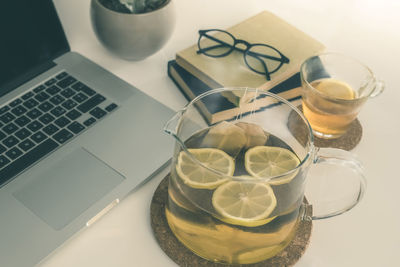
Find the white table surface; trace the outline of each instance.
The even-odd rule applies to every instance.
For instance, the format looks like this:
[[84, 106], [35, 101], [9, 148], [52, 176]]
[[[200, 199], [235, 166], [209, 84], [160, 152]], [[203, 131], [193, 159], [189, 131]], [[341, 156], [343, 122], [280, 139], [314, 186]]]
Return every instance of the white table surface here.
[[[400, 55], [400, 1], [394, 0], [201, 0], [174, 0], [177, 13], [177, 23], [173, 36], [162, 50], [141, 62], [131, 62], [119, 59], [105, 50], [97, 40], [91, 28], [89, 13], [90, 0], [54, 0], [72, 49], [84, 55], [151, 96], [175, 110], [179, 109], [187, 102], [167, 75], [167, 61], [174, 58], [176, 51], [183, 49], [197, 41], [197, 30], [201, 28], [226, 28], [264, 9], [269, 10], [296, 26], [325, 44], [329, 51], [335, 51], [354, 56], [369, 66], [377, 76], [386, 82], [386, 89], [384, 93], [366, 104], [359, 116], [363, 129], [363, 137], [360, 143], [353, 151], [364, 162], [368, 185], [365, 197], [355, 209], [343, 215], [327, 220], [313, 222], [313, 230], [310, 245], [296, 266], [399, 266], [400, 238], [400, 156], [400, 75], [399, 71]], [[54, 253], [41, 263], [41, 267], [71, 267], [90, 266], [103, 267], [116, 266], [121, 267], [130, 266], [177, 266], [160, 248], [153, 236], [150, 224], [149, 209], [153, 193], [160, 181], [168, 173], [167, 168], [152, 180], [131, 194], [115, 208], [93, 225], [77, 234]]]

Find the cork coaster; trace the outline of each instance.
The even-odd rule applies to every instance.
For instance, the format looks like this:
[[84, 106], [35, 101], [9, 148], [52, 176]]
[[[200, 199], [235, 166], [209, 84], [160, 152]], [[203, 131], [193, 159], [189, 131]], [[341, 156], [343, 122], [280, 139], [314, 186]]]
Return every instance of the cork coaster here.
[[[326, 139], [320, 138], [314, 135], [314, 145], [317, 147], [326, 147], [337, 148], [349, 151], [356, 147], [360, 141], [362, 137], [362, 127], [358, 119], [355, 119], [351, 124], [347, 132], [342, 136], [338, 138], [334, 139]], [[308, 130], [303, 122], [300, 122], [300, 118], [295, 111], [291, 111], [288, 120], [288, 125], [289, 129], [299, 142], [303, 144], [306, 142]], [[302, 110], [301, 105], [297, 107], [301, 112]]]
[[[312, 221], [301, 221], [295, 237], [289, 245], [282, 251], [274, 257], [264, 261], [255, 264], [229, 265], [211, 262], [196, 255], [179, 242], [170, 229], [165, 216], [165, 206], [168, 196], [168, 185], [169, 175], [167, 175], [158, 186], [153, 196], [151, 204], [151, 224], [155, 237], [163, 251], [179, 266], [184, 267], [198, 267], [200, 266], [215, 267], [280, 267], [293, 266], [300, 258], [304, 254], [310, 239], [312, 227]], [[310, 216], [312, 214], [306, 214]]]

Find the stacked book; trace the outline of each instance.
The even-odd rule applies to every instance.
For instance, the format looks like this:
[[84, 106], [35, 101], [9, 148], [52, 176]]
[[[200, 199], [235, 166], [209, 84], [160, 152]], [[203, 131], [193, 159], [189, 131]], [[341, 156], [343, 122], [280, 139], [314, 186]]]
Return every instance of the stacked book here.
[[[256, 88], [274, 93], [290, 101], [300, 99], [300, 88], [301, 84], [299, 70], [303, 61], [312, 56], [321, 52], [326, 48], [322, 44], [277, 16], [267, 11], [263, 11], [225, 30], [231, 34], [237, 39], [243, 40], [250, 44], [264, 44], [274, 47], [289, 59], [288, 63], [283, 65], [275, 72], [271, 74], [269, 81], [264, 74], [256, 73], [247, 66], [244, 60], [242, 51], [234, 51], [225, 57], [210, 57], [201, 53], [196, 53], [199, 49], [197, 43], [177, 53], [175, 60], [168, 61], [168, 74], [186, 98], [190, 101], [199, 95], [215, 88], [234, 87]], [[247, 100], [240, 99], [240, 96], [215, 95], [202, 100], [201, 111], [210, 124], [231, 118], [240, 104]]]

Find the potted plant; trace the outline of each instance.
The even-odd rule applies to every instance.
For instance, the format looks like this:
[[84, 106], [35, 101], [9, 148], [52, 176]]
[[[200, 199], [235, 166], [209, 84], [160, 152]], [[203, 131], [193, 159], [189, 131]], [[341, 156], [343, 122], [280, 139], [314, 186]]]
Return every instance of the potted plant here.
[[164, 5], [167, 1], [165, 0], [99, 0], [100, 3], [104, 6], [108, 8], [117, 12], [126, 13], [132, 13], [139, 14], [153, 11], [159, 8]]
[[108, 50], [122, 58], [130, 60], [141, 60], [153, 54], [163, 47], [172, 34], [175, 23], [175, 11], [173, 5], [173, 0], [91, 0], [91, 19], [93, 28], [96, 35], [99, 40]]

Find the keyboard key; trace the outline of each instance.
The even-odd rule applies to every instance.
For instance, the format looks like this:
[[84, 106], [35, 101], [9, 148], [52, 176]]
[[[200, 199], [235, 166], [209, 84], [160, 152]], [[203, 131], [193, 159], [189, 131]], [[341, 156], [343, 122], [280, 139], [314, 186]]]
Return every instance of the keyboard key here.
[[57, 80], [53, 78], [52, 78], [47, 81], [45, 83], [46, 86], [50, 86], [57, 82]]
[[24, 140], [25, 139], [31, 135], [31, 132], [25, 128], [23, 128], [21, 129], [15, 133], [15, 137], [16, 135], [20, 140]]
[[41, 111], [46, 112], [52, 109], [53, 107], [54, 109], [54, 105], [50, 103], [47, 101], [45, 102], [44, 102], [37, 107], [41, 110]]
[[56, 76], [56, 79], [60, 80], [66, 77], [67, 75], [68, 77], [68, 75], [65, 71], [61, 73]]
[[8, 124], [1, 129], [5, 132], [5, 133], [10, 134], [14, 133], [17, 129], [18, 131], [18, 126], [11, 122], [11, 123]]
[[50, 102], [54, 104], [55, 105], [57, 105], [61, 103], [66, 99], [60, 95], [56, 95], [50, 99]]
[[29, 118], [24, 115], [20, 117], [15, 120], [14, 122], [21, 127], [22, 127], [29, 123], [30, 122], [32, 121]]
[[14, 107], [22, 103], [22, 100], [18, 98], [19, 99], [16, 99], [9, 103], [10, 108], [11, 107]]
[[63, 103], [62, 106], [68, 110], [69, 110], [75, 107], [77, 104], [76, 102], [70, 99], [69, 99]]
[[76, 83], [72, 86], [71, 87], [77, 91], [80, 91], [85, 85], [81, 82], [77, 81], [79, 82]]
[[85, 93], [89, 96], [92, 96], [96, 94], [96, 92], [92, 89], [89, 87], [85, 85], [81, 90], [81, 91]]
[[91, 111], [90, 110], [90, 114], [96, 118], [97, 119], [99, 119], [103, 117], [108, 113], [102, 109], [98, 107], [97, 107], [95, 108]]
[[5, 145], [5, 146], [9, 148], [19, 143], [18, 139], [13, 136], [10, 136], [8, 137], [1, 142]]
[[54, 139], [60, 143], [64, 143], [73, 137], [73, 134], [67, 130], [65, 129], [63, 129], [54, 135], [53, 136]]
[[77, 122], [72, 122], [67, 128], [75, 134], [77, 134], [85, 129], [85, 127], [81, 124]]
[[15, 119], [15, 116], [10, 113], [11, 112], [6, 112], [6, 113], [0, 116], [0, 120], [5, 124], [6, 124]]
[[81, 113], [74, 109], [74, 110], [69, 111], [66, 115], [69, 119], [74, 120], [78, 118], [82, 115]]
[[30, 109], [38, 105], [40, 103], [35, 100], [36, 99], [31, 98], [29, 99], [22, 104], [27, 108]]
[[76, 108], [83, 113], [85, 113], [92, 109], [99, 104], [106, 100], [106, 98], [99, 94], [96, 94], [96, 95], [92, 97], [85, 102], [81, 104]]
[[[10, 163], [10, 160], [8, 159], [4, 156], [0, 155], [0, 169], [9, 163]], [[0, 176], [0, 180], [1, 182], [1, 178]]]
[[31, 137], [31, 139], [37, 143], [39, 143], [46, 139], [48, 137], [45, 134], [40, 131], [36, 133], [34, 133]]
[[4, 106], [0, 108], [0, 115], [6, 112], [6, 111], [10, 110], [10, 107], [8, 106]]
[[66, 77], [57, 83], [58, 86], [64, 89], [69, 86], [75, 82], [76, 82], [76, 79], [74, 77], [70, 76], [66, 76]]
[[27, 116], [32, 119], [32, 120], [37, 118], [43, 114], [42, 112], [35, 108], [26, 113]]
[[32, 92], [38, 93], [45, 89], [46, 87], [44, 85], [40, 85], [38, 86], [32, 90], [34, 91]]
[[85, 93], [89, 96], [92, 96], [96, 94], [96, 92], [92, 89], [84, 84], [80, 82], [75, 83], [72, 87], [74, 89], [78, 91], [84, 92]]
[[0, 144], [0, 154], [6, 151], [7, 149], [7, 148]]
[[35, 143], [30, 140], [31, 139], [27, 139], [23, 141], [19, 144], [18, 143], [18, 147], [22, 149], [22, 150], [26, 152], [27, 151], [36, 145], [35, 144]]
[[39, 118], [39, 121], [46, 125], [53, 121], [54, 120], [56, 119], [50, 114], [47, 113], [43, 115]]
[[72, 97], [76, 102], [81, 103], [88, 99], [88, 97], [82, 93], [80, 93], [76, 94], [76, 95]]
[[50, 124], [48, 125], [42, 129], [46, 134], [51, 135], [55, 133], [59, 130], [59, 128], [53, 124]]
[[68, 98], [69, 98], [74, 95], [76, 94], [76, 92], [70, 88], [67, 88], [63, 90], [60, 94], [65, 97]]
[[12, 113], [17, 116], [20, 116], [26, 112], [27, 112], [27, 109], [21, 105], [20, 105], [16, 107], [11, 110]]
[[70, 120], [63, 116], [54, 121], [55, 124], [61, 128], [67, 125], [71, 122]]
[[30, 91], [31, 92], [28, 92], [21, 97], [23, 100], [27, 100], [28, 99], [34, 95], [34, 93]]
[[90, 118], [84, 121], [83, 124], [88, 127], [89, 126], [96, 122], [96, 119], [92, 117], [90, 117]]
[[43, 91], [34, 96], [35, 99], [40, 102], [44, 102], [46, 100], [50, 97], [46, 92]]
[[109, 112], [110, 112], [114, 110], [114, 109], [118, 107], [117, 104], [113, 103], [109, 105], [104, 109]]
[[4, 139], [7, 135], [5, 134], [1, 131], [0, 132], [0, 140]]
[[17, 158], [23, 154], [23, 152], [21, 150], [16, 147], [15, 147], [11, 149], [5, 153], [7, 157], [8, 156], [11, 160], [13, 160]]
[[59, 106], [56, 107], [50, 111], [50, 113], [57, 117], [58, 117], [64, 114], [66, 111], [65, 109]]
[[31, 150], [14, 161], [0, 171], [0, 186], [31, 165], [43, 157], [51, 152], [59, 146], [54, 140], [48, 139], [39, 145], [35, 147]]
[[5, 134], [1, 131], [0, 132], [0, 140], [4, 139], [7, 135]]
[[54, 85], [50, 87], [45, 90], [48, 94], [53, 95], [54, 95], [61, 91], [61, 88], [57, 87], [59, 86]]
[[36, 120], [32, 122], [27, 125], [27, 128], [33, 132], [35, 132], [39, 130], [43, 127], [43, 123], [42, 125], [38, 120], [37, 122]]

